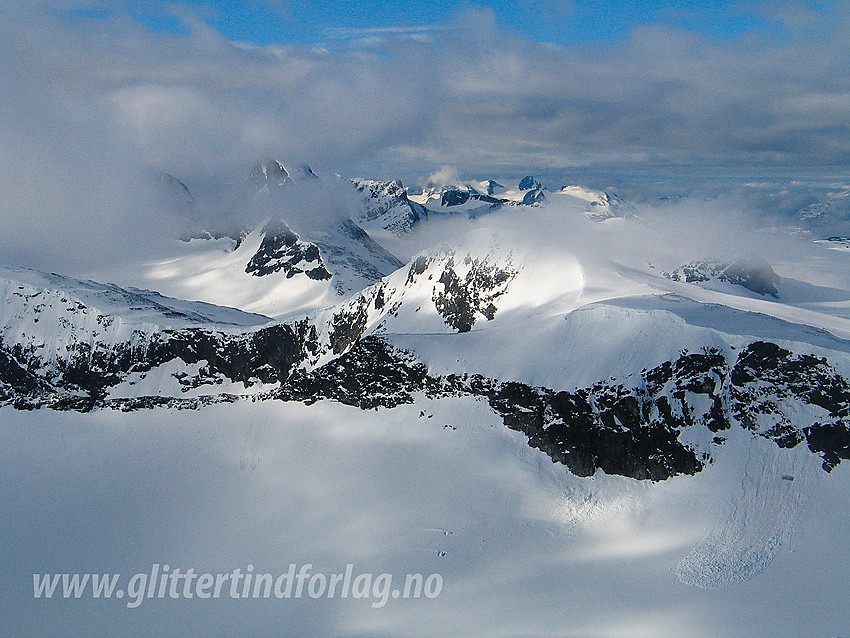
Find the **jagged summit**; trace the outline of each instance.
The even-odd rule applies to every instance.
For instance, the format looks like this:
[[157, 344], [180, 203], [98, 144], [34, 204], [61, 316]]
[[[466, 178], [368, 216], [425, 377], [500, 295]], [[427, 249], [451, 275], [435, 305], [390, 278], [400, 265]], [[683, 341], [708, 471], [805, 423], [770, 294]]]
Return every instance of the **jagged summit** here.
[[359, 222], [387, 230], [397, 235], [402, 235], [410, 231], [416, 225], [428, 218], [428, 209], [424, 206], [411, 200], [408, 196], [407, 190], [401, 180], [382, 181], [358, 178], [350, 181], [361, 194], [364, 207], [358, 218]]
[[260, 188], [266, 186], [277, 187], [281, 187], [292, 183], [293, 181], [289, 173], [282, 163], [272, 158], [267, 158], [258, 162], [252, 170], [248, 178], [250, 182]]
[[376, 241], [358, 222], [368, 223], [371, 230], [403, 233], [428, 214], [424, 207], [409, 201], [401, 183], [359, 185], [340, 179], [322, 180], [307, 163], [291, 170], [274, 157], [258, 161], [246, 178], [212, 187], [192, 200], [178, 179], [163, 180], [166, 189], [182, 194], [183, 205], [168, 203], [173, 212], [182, 217], [181, 242], [163, 259], [135, 267], [142, 270], [146, 285], [175, 296], [192, 298], [218, 304], [227, 304], [273, 316], [324, 306], [368, 286], [404, 263]]
[[518, 189], [522, 191], [535, 190], [542, 190], [542, 186], [532, 175], [527, 175], [521, 179], [518, 185]]

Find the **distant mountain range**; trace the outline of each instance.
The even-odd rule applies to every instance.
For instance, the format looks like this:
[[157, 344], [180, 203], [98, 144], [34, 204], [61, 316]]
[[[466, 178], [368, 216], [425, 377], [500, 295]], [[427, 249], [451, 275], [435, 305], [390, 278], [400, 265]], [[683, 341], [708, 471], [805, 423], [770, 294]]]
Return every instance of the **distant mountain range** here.
[[[166, 291], [183, 290], [191, 302], [144, 290], [8, 268], [0, 273], [3, 331], [0, 335], [0, 401], [19, 407], [88, 410], [97, 408], [198, 407], [210, 402], [285, 398], [308, 402], [329, 398], [364, 407], [385, 406], [455, 394], [482, 397], [509, 427], [522, 431], [540, 449], [582, 476], [601, 470], [653, 481], [701, 470], [735, 426], [786, 447], [804, 444], [829, 470], [850, 456], [850, 384], [842, 371], [850, 369], [850, 288], [829, 288], [779, 276], [765, 261], [696, 259], [660, 271], [653, 262], [671, 258], [663, 253], [602, 256], [590, 246], [574, 254], [562, 247], [574, 232], [591, 238], [647, 225], [636, 208], [610, 193], [569, 186], [551, 192], [529, 175], [510, 188], [494, 180], [427, 187], [413, 193], [399, 181], [323, 179], [306, 166], [292, 172], [274, 159], [258, 163], [246, 179], [227, 185], [212, 197], [198, 197], [173, 176], [161, 180], [188, 229], [175, 258], [148, 266]], [[427, 226], [442, 242], [421, 246], [419, 229]], [[392, 253], [370, 235], [392, 243]]]
[[759, 475], [741, 479], [756, 497], [730, 502], [732, 518], [682, 559], [676, 572], [681, 582], [709, 588], [740, 582], [762, 571], [791, 533], [806, 477], [829, 476], [850, 457], [850, 238], [802, 233], [794, 218], [785, 228], [728, 229], [735, 246], [705, 243], [698, 234], [707, 221], [684, 206], [627, 202], [613, 193], [569, 185], [551, 191], [534, 178], [438, 184], [408, 190], [399, 180], [324, 178], [306, 165], [292, 171], [276, 160], [264, 160], [245, 177], [200, 194], [168, 174], [159, 182], [170, 211], [183, 226], [169, 253], [103, 273], [98, 282], [9, 266], [0, 268], [0, 407], [21, 410], [149, 412], [202, 409], [216, 403], [219, 416], [256, 402], [337, 402], [362, 410], [394, 410], [406, 405], [426, 421], [440, 404], [464, 423], [495, 420], [573, 477], [615, 475], [648, 484], [705, 474], [715, 463], [754, 458]]

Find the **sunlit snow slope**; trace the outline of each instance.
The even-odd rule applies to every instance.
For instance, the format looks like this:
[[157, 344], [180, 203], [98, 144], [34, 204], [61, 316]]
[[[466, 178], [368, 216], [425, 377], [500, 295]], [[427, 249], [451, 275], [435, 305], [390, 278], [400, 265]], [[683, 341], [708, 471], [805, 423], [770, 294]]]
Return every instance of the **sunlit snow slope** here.
[[[307, 215], [268, 216], [246, 231], [181, 242], [182, 256], [149, 264], [144, 281], [156, 279], [180, 297], [217, 301], [221, 305], [176, 300], [152, 292], [11, 268], [0, 269], [0, 412], [6, 425], [0, 476], [14, 484], [7, 539], [23, 572], [58, 570], [79, 553], [87, 533], [103, 546], [104, 564], [203, 561], [214, 567], [247, 562], [272, 570], [293, 560], [329, 567], [353, 561], [376, 571], [440, 571], [447, 587], [436, 603], [389, 604], [381, 612], [340, 601], [294, 605], [308, 634], [431, 635], [435, 613], [452, 635], [681, 635], [806, 635], [816, 617], [820, 633], [839, 634], [847, 615], [848, 586], [833, 569], [845, 559], [850, 440], [850, 255], [800, 235], [677, 208], [629, 205], [602, 191], [566, 187], [530, 204], [498, 202], [483, 214], [444, 214], [451, 208], [471, 213], [465, 203], [438, 206], [430, 199], [460, 197], [445, 188], [420, 195], [428, 214], [395, 183], [358, 181], [350, 190], [356, 202], [372, 196], [374, 208], [312, 227]], [[71, 513], [102, 503], [104, 485], [124, 486], [129, 481], [109, 464], [94, 471], [89, 462], [109, 448], [117, 465], [134, 467], [135, 509], [123, 518], [106, 502], [107, 523], [93, 532]], [[218, 600], [200, 627], [263, 629], [278, 615], [259, 603], [235, 609]], [[42, 525], [25, 513], [36, 495], [58, 487], [50, 469], [70, 447], [73, 480], [89, 489], [45, 504]], [[268, 164], [254, 200], [282, 206], [294, 179]], [[33, 612], [32, 600], [10, 586], [1, 606], [13, 618]], [[155, 540], [130, 552], [116, 547], [127, 528], [145, 528]], [[44, 557], [55, 521], [69, 521], [69, 542]], [[108, 601], [89, 616], [127, 623], [121, 606]], [[489, 198], [517, 194], [484, 181], [472, 187]], [[167, 627], [170, 610], [149, 605], [151, 627]], [[544, 190], [533, 178], [523, 179], [515, 191]], [[38, 427], [48, 434], [40, 448], [27, 438]], [[76, 615], [66, 625], [84, 632], [88, 620]], [[373, 224], [379, 244], [352, 219]], [[152, 524], [176, 530], [158, 537]]]

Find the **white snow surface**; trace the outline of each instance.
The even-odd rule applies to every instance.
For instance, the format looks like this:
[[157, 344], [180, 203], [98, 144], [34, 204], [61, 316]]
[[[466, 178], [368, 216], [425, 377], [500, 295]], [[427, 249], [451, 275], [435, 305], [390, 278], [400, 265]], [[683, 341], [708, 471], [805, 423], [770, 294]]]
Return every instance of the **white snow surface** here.
[[[5, 569], [0, 585], [0, 615], [10, 628], [27, 627], [37, 617], [40, 636], [168, 634], [463, 636], [836, 636], [848, 629], [850, 587], [840, 565], [846, 564], [850, 476], [847, 462], [826, 475], [803, 445], [788, 451], [734, 426], [703, 472], [653, 484], [615, 476], [575, 477], [507, 428], [484, 402], [470, 397], [433, 400], [418, 395], [413, 404], [367, 412], [325, 401], [312, 405], [246, 399], [193, 411], [161, 409], [124, 414], [107, 410], [86, 414], [0, 409], [0, 483], [6, 487], [3, 509]], [[228, 239], [181, 245], [183, 253], [117, 274], [116, 279], [231, 308], [165, 298], [154, 293], [10, 268], [0, 270], [0, 319], [4, 344], [24, 343], [58, 357], [72, 339], [112, 343], [144, 339], [161, 328], [203, 325], [245, 331], [267, 320], [246, 310], [290, 318], [309, 316], [327, 341], [335, 315], [365, 307], [367, 330], [415, 353], [434, 372], [471, 372], [558, 389], [580, 388], [610, 377], [625, 378], [688, 351], [712, 345], [727, 354], [758, 338], [826, 357], [845, 376], [850, 367], [850, 255], [797, 237], [773, 238], [726, 224], [726, 234], [713, 235], [715, 220], [637, 215], [591, 220], [586, 212], [593, 193], [569, 190], [538, 207], [506, 207], [478, 219], [442, 216], [402, 236], [386, 236], [386, 246], [409, 264], [341, 302], [319, 284], [246, 275], [243, 259], [261, 240], [250, 234], [236, 252]], [[147, 601], [136, 611], [115, 600], [37, 601], [29, 588], [33, 572], [136, 572], [164, 563], [214, 573], [253, 565], [256, 572], [285, 572], [291, 561], [332, 573], [353, 562], [361, 572], [442, 574], [444, 590], [436, 600], [391, 600], [380, 610], [361, 600], [287, 600]], [[734, 286], [673, 282], [661, 274], [695, 259], [764, 256], [781, 277], [776, 298]], [[447, 268], [463, 280], [473, 269], [493, 266], [510, 274], [492, 290], [493, 319], [477, 313], [471, 331], [458, 334], [439, 313], [435, 299]], [[186, 366], [174, 361], [146, 373], [135, 373], [110, 390], [110, 396], [196, 396], [213, 391], [252, 395], [271, 386], [243, 387], [220, 377], [193, 388], [180, 381], [203, 376], [204, 362]], [[419, 256], [426, 267], [410, 275]]]
[[[765, 441], [731, 440], [702, 474], [651, 484], [603, 474], [580, 480], [526, 444], [522, 435], [505, 429], [483, 403], [468, 398], [418, 402], [391, 410], [365, 411], [332, 403], [245, 402], [193, 411], [96, 412], [88, 414], [0, 410], [0, 479], [4, 485], [4, 553], [12, 559], [0, 584], [0, 611], [8, 627], [27, 627], [37, 616], [40, 636], [136, 634], [142, 618], [145, 635], [378, 635], [679, 637], [766, 636], [840, 635], [845, 630], [850, 590], [841, 566], [846, 558], [850, 477], [844, 464], [818, 482], [810, 480], [802, 459]], [[384, 608], [372, 609], [371, 600], [345, 599], [145, 600], [138, 610], [126, 609], [125, 600], [32, 600], [31, 573], [89, 571], [129, 574], [149, 572], [153, 563], [212, 573], [253, 566], [255, 572], [285, 573], [290, 563], [312, 563], [312, 572], [342, 572], [352, 562], [357, 572], [390, 573], [400, 583], [406, 573], [441, 574], [445, 586], [436, 600], [389, 599]]]
[[[629, 375], [677, 357], [683, 349], [697, 350], [703, 346], [740, 347], [756, 339], [768, 339], [791, 347], [828, 355], [833, 365], [847, 366], [850, 349], [850, 278], [841, 279], [840, 272], [850, 272], [850, 258], [827, 269], [818, 247], [802, 242], [793, 244], [782, 261], [774, 261], [781, 278], [778, 297], [759, 295], [735, 284], [709, 286], [673, 281], [663, 276], [661, 270], [693, 258], [694, 247], [676, 243], [677, 231], [655, 226], [639, 217], [610, 219], [602, 224], [588, 220], [581, 205], [549, 205], [531, 209], [506, 208], [474, 221], [458, 218], [440, 220], [389, 245], [396, 254], [407, 255], [412, 263], [419, 255], [472, 256], [495, 263], [510, 264], [516, 274], [495, 302], [497, 310], [492, 321], [480, 317], [470, 332], [458, 334], [437, 313], [433, 299], [443, 262], [436, 261], [412, 284], [407, 283], [410, 264], [384, 280], [385, 291], [393, 291], [383, 311], [369, 306], [369, 331], [383, 335], [396, 345], [413, 351], [436, 373], [467, 371], [561, 389], [583, 386], [608, 377]], [[439, 248], [412, 252], [446, 235], [454, 238]], [[361, 296], [371, 300], [378, 285], [364, 291]]]
[[110, 348], [116, 344], [129, 344], [134, 348], [144, 348], [151, 335], [165, 328], [181, 328], [193, 326], [213, 327], [219, 330], [236, 332], [269, 323], [269, 318], [229, 308], [168, 298], [147, 290], [129, 289], [20, 268], [4, 267], [0, 269], [0, 339], [5, 347], [21, 346], [29, 356], [51, 367], [60, 359], [64, 359], [81, 344], [87, 344], [91, 351]]
[[257, 225], [234, 250], [236, 241], [228, 237], [217, 239], [193, 239], [187, 242], [174, 242], [173, 253], [160, 258], [139, 264], [128, 264], [114, 274], [118, 282], [136, 282], [170, 296], [198, 300], [217, 305], [229, 305], [247, 312], [276, 317], [303, 312], [331, 303], [335, 299], [330, 281], [310, 279], [304, 275], [288, 278], [282, 271], [259, 277], [246, 272], [246, 266], [260, 246], [263, 238], [261, 225]]

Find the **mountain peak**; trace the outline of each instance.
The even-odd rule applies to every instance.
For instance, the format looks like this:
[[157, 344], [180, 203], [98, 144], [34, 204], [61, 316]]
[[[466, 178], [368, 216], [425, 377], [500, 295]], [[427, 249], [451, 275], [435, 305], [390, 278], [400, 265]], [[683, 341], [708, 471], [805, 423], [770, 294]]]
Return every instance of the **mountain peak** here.
[[518, 188], [523, 191], [527, 190], [542, 189], [542, 185], [531, 175], [527, 175], [518, 183]]
[[280, 186], [293, 182], [289, 173], [282, 163], [272, 158], [267, 158], [258, 162], [252, 170], [249, 177], [250, 181], [262, 186], [268, 184]]
[[505, 187], [493, 179], [489, 179], [483, 184], [486, 189], [486, 194], [492, 196], [493, 196], [496, 191]]

